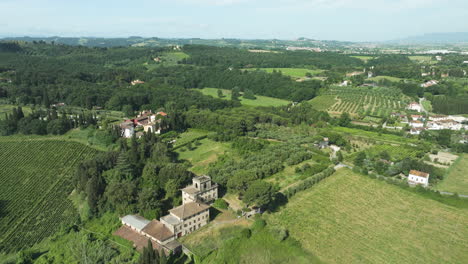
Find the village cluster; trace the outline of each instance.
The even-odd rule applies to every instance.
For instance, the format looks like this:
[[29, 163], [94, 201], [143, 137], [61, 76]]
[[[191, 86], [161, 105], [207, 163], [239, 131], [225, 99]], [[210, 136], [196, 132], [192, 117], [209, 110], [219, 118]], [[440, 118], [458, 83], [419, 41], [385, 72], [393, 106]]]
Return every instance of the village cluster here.
[[154, 248], [160, 251], [163, 250], [167, 253], [181, 251], [181, 245], [176, 239], [191, 233], [208, 224], [210, 217], [209, 204], [218, 198], [218, 185], [212, 182], [210, 176], [199, 176], [192, 179], [192, 185], [188, 186], [182, 190], [182, 202], [183, 204], [170, 210], [168, 215], [161, 217], [159, 221], [155, 219], [150, 221], [138, 215], [128, 215], [121, 218], [122, 226], [114, 234], [128, 240], [132, 241], [137, 249], [140, 249], [147, 245], [149, 239], [152, 243]]
[[140, 138], [143, 132], [160, 134], [162, 130], [166, 127], [163, 123], [162, 119], [168, 115], [164, 112], [160, 112], [154, 113], [150, 110], [144, 110], [138, 114], [136, 118], [126, 120], [120, 124], [121, 136], [125, 138], [131, 138], [136, 132], [136, 137]]
[[[392, 117], [402, 118], [402, 123], [406, 123], [411, 127], [410, 134], [415, 135], [419, 135], [422, 131], [427, 130], [442, 130], [446, 129], [451, 130], [455, 130], [468, 129], [468, 125], [464, 124], [468, 119], [462, 116], [440, 115], [430, 115], [427, 117], [423, 115], [415, 114], [411, 115], [409, 120], [405, 115], [403, 115], [396, 113], [392, 113]], [[419, 112], [424, 112], [422, 105], [416, 102], [411, 102], [407, 107], [407, 109]]]

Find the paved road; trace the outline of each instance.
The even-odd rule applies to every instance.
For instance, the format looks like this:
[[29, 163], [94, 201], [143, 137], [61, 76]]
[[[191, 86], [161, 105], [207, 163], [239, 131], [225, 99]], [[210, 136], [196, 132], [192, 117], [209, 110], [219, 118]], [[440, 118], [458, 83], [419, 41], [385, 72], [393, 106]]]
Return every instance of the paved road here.
[[[448, 195], [454, 195], [454, 193], [448, 192], [440, 191], [441, 194]], [[468, 198], [468, 195], [458, 194], [458, 196], [464, 198]]]

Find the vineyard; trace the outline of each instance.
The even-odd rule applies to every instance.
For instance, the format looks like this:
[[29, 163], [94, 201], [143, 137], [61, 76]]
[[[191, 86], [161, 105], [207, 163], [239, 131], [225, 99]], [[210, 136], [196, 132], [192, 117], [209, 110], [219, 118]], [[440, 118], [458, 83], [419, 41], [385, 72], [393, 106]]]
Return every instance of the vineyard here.
[[411, 100], [405, 96], [398, 90], [387, 88], [373, 88], [375, 89], [361, 88], [332, 87], [323, 94], [325, 96], [336, 96], [336, 102], [326, 110], [332, 113], [339, 114], [345, 112], [353, 115], [382, 117], [387, 116], [392, 112], [403, 110], [409, 102]]
[[47, 139], [27, 139], [23, 137], [1, 137], [0, 142], [0, 179], [1, 183], [0, 188], [0, 251], [8, 252], [32, 245], [56, 232], [64, 224], [69, 224], [74, 222], [77, 216], [76, 212], [71, 202], [67, 197], [73, 189], [71, 178], [77, 163], [94, 155], [97, 151], [79, 143]]

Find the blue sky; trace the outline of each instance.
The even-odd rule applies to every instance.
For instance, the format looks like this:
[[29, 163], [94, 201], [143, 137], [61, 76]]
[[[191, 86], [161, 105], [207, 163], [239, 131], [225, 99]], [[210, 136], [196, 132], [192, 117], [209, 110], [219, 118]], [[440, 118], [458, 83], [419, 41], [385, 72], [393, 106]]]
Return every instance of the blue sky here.
[[54, 35], [74, 37], [79, 36], [118, 37], [134, 36], [155, 37], [246, 38], [267, 38], [294, 39], [298, 37], [333, 40], [368, 41], [388, 40], [435, 32], [468, 32], [468, 0], [125, 0], [0, 0], [0, 36], [50, 36]]

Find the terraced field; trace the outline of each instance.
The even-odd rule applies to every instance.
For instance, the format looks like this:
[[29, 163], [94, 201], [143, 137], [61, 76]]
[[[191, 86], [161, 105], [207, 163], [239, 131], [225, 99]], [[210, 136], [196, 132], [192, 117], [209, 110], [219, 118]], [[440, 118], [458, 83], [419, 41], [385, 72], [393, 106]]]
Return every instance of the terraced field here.
[[465, 263], [468, 258], [468, 210], [449, 206], [381, 181], [358, 175], [347, 169], [341, 169], [333, 175], [311, 188], [294, 196], [281, 211], [268, 216], [268, 224], [287, 228], [291, 236], [299, 241], [306, 251], [313, 253], [326, 263]]
[[79, 143], [43, 138], [30, 138], [18, 136], [11, 137], [0, 137], [0, 250], [6, 252], [30, 246], [55, 233], [63, 224], [73, 223], [76, 219], [76, 212], [68, 196], [73, 189], [71, 178], [79, 161], [94, 156], [98, 151]]

